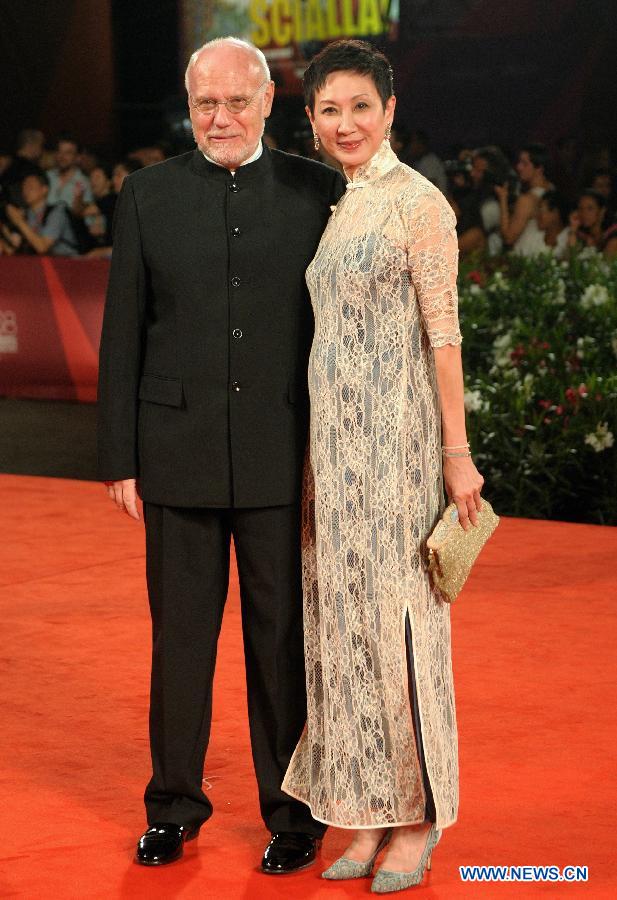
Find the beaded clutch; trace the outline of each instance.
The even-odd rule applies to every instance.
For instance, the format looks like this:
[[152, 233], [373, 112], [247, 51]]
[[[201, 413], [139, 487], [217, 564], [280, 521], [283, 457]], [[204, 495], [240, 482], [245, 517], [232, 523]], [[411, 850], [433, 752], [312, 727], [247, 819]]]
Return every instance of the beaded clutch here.
[[499, 524], [499, 518], [494, 512], [489, 502], [483, 498], [482, 507], [478, 514], [478, 525], [465, 531], [458, 521], [458, 511], [455, 503], [448, 506], [427, 541], [429, 556], [428, 567], [433, 583], [439, 590], [444, 600], [451, 603], [456, 599], [469, 575], [472, 567], [482, 548]]

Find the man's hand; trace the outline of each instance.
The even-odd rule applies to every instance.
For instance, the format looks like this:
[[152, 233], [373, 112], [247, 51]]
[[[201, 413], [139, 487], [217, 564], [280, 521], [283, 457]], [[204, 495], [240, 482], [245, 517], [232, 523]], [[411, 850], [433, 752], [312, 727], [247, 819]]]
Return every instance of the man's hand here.
[[9, 203], [6, 207], [7, 216], [12, 223], [17, 226], [25, 221], [25, 213], [21, 208]]
[[13, 255], [22, 243], [23, 239], [22, 234], [10, 230], [4, 223], [0, 225], [0, 253], [6, 255]]
[[117, 506], [119, 510], [123, 510], [132, 518], [136, 520], [140, 520], [140, 515], [137, 506], [137, 496], [136, 479], [127, 479], [119, 481], [106, 482], [107, 491], [110, 498]]

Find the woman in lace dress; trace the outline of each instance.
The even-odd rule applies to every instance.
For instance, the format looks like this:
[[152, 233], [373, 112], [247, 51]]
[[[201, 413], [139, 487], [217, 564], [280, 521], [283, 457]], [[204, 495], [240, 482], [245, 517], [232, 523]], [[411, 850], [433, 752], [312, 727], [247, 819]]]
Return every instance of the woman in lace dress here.
[[430, 182], [397, 159], [387, 138], [395, 107], [391, 70], [385, 56], [366, 43], [354, 40], [331, 43], [313, 60], [305, 75], [307, 108], [317, 143], [344, 165], [348, 188], [332, 215], [307, 275], [317, 325], [309, 367], [311, 426], [303, 540], [305, 644], [308, 703], [307, 726], [288, 769], [282, 789], [309, 805], [316, 820], [357, 831], [344, 855], [324, 875], [330, 879], [370, 874], [376, 852], [390, 839], [382, 868], [372, 884], [375, 891], [398, 889], [421, 880], [427, 858], [442, 829], [456, 821], [458, 792], [457, 741], [451, 665], [449, 608], [433, 590], [423, 565], [425, 543], [443, 508], [442, 476], [465, 528], [476, 522], [482, 479], [471, 460], [466, 439], [456, 290], [457, 246], [454, 217], [443, 195]]

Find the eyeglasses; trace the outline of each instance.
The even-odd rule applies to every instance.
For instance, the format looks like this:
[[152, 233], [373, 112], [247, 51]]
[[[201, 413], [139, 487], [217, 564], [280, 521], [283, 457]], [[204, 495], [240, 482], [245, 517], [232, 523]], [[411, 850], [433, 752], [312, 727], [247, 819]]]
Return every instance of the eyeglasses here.
[[262, 88], [270, 81], [266, 78], [259, 86], [253, 95], [248, 98], [236, 97], [225, 100], [216, 100], [208, 98], [197, 100], [190, 95], [189, 98], [191, 106], [200, 113], [206, 115], [210, 115], [214, 113], [219, 105], [223, 105], [232, 114], [239, 114], [246, 110]]

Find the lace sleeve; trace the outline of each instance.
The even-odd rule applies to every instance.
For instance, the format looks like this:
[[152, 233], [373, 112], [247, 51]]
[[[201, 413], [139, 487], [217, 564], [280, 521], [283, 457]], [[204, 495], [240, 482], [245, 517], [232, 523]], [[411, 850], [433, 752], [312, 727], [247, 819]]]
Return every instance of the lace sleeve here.
[[458, 248], [454, 214], [444, 197], [438, 191], [431, 191], [414, 198], [411, 208], [409, 230], [408, 263], [412, 281], [416, 290], [425, 326], [432, 346], [439, 347], [449, 344], [460, 344], [462, 340], [458, 320], [457, 274], [458, 266]]

